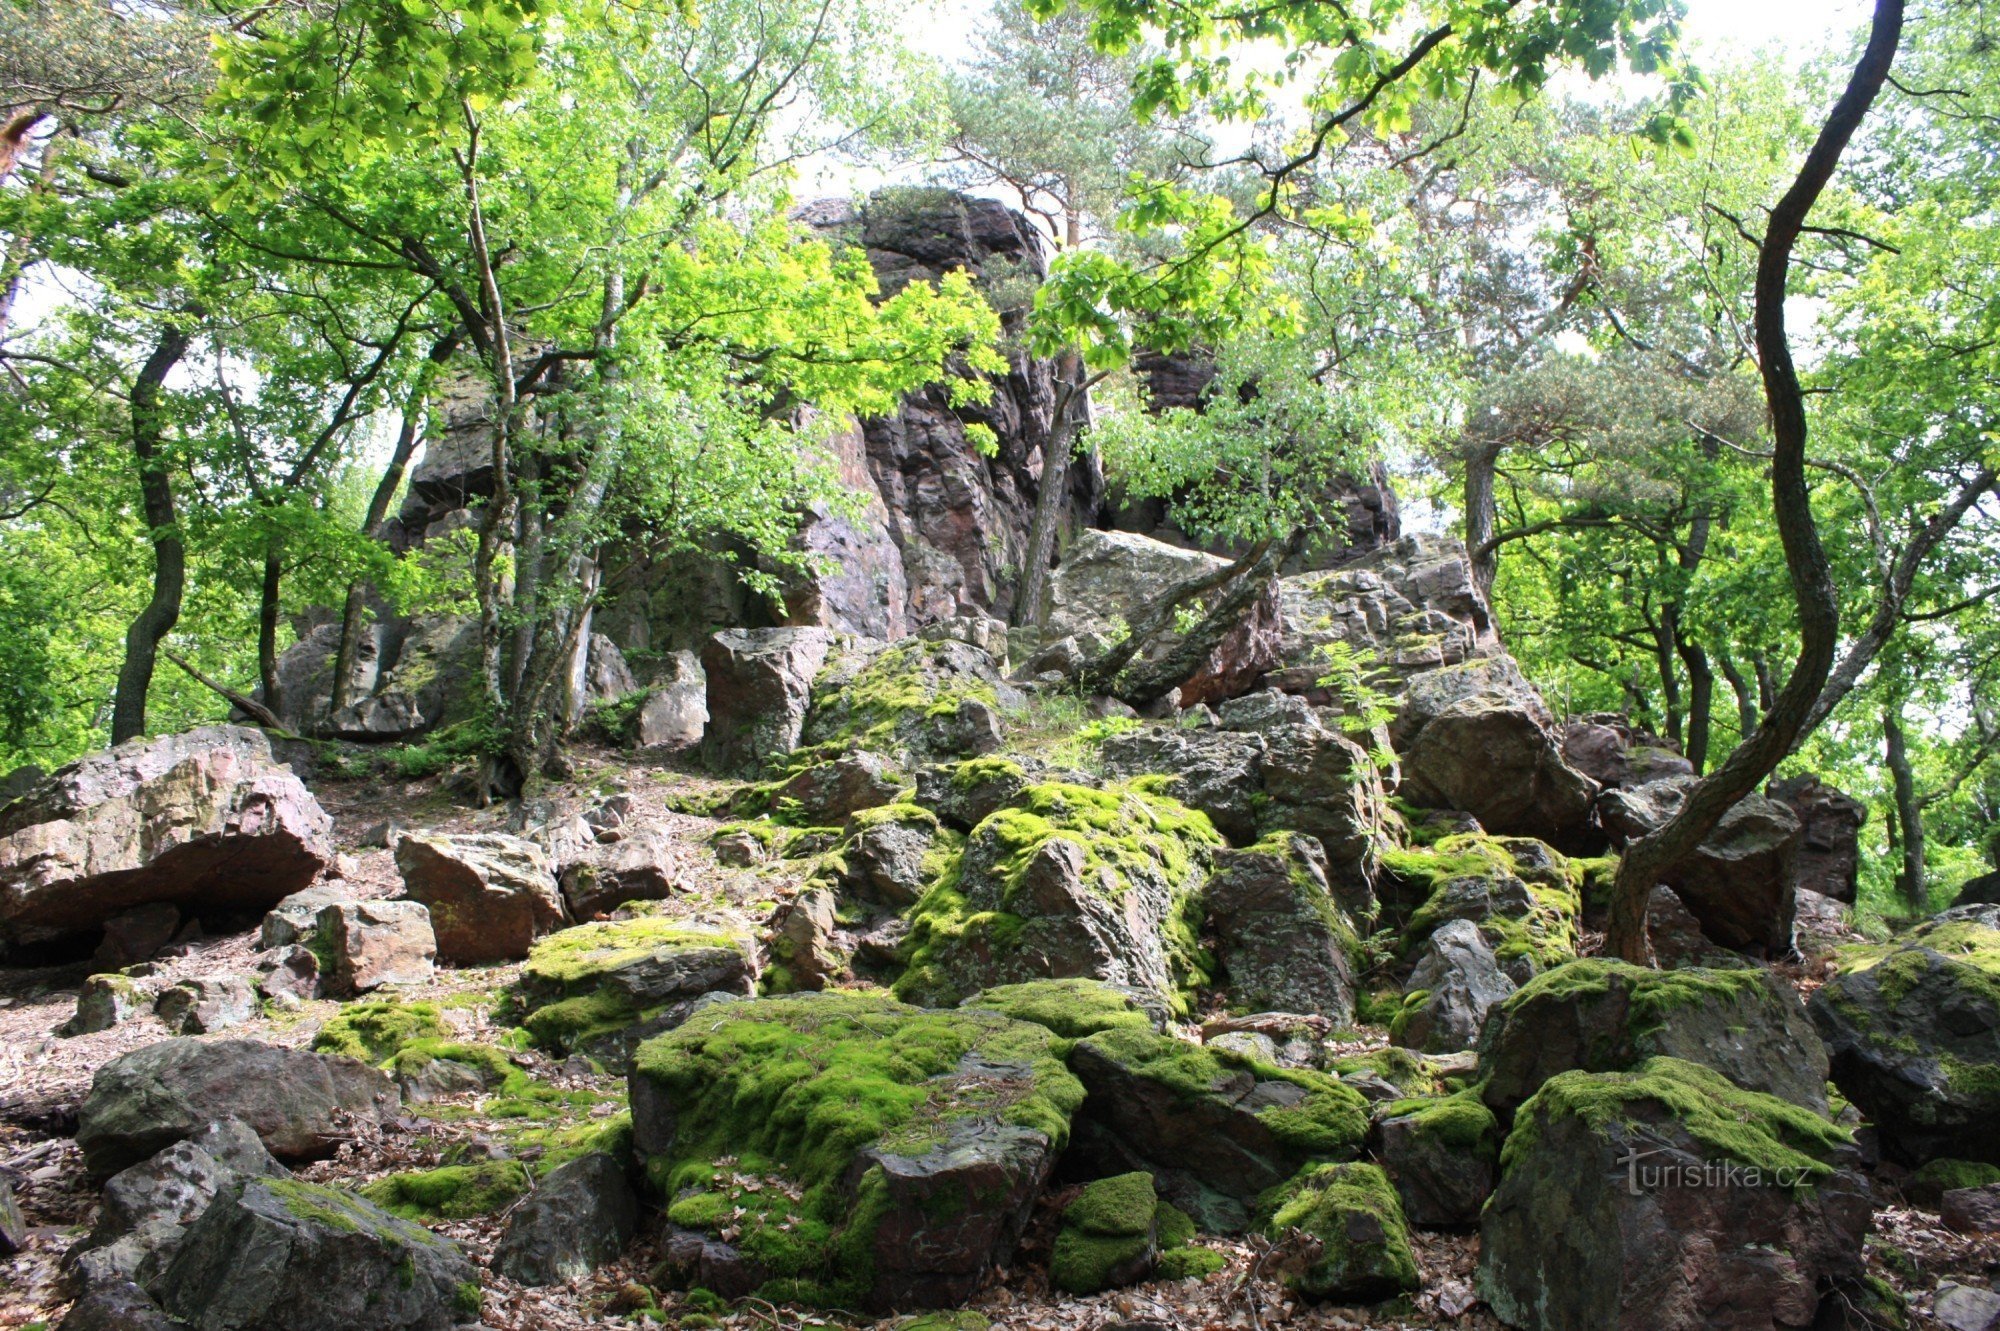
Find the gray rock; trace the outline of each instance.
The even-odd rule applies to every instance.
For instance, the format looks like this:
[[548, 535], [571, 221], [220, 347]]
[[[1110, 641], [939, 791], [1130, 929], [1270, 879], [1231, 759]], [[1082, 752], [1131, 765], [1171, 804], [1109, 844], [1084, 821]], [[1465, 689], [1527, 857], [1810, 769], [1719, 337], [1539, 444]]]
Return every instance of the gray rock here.
[[607, 1154], [591, 1153], [568, 1162], [547, 1174], [530, 1195], [512, 1209], [494, 1257], [495, 1270], [516, 1282], [530, 1286], [567, 1283], [618, 1257], [637, 1231], [639, 1204], [622, 1163]]
[[75, 1013], [58, 1031], [61, 1036], [70, 1037], [106, 1030], [151, 1010], [163, 986], [163, 981], [155, 977], [127, 975], [117, 972], [88, 976], [80, 990]]
[[1316, 727], [1320, 724], [1311, 704], [1305, 698], [1273, 689], [1267, 689], [1222, 702], [1215, 711], [1219, 725], [1228, 730], [1267, 733], [1276, 728], [1296, 725]]
[[705, 764], [719, 774], [750, 778], [758, 776], [769, 759], [787, 754], [797, 747], [811, 697], [812, 685], [834, 641], [826, 629], [810, 628], [730, 629], [713, 636], [703, 648], [701, 663], [706, 676], [708, 722], [701, 746]]
[[[1809, 1010], [1829, 1050], [1835, 1086], [1876, 1124], [1885, 1153], [1907, 1164], [1949, 1157], [2000, 1164], [2000, 1139], [1991, 1128], [2000, 1112], [2000, 1009], [1995, 976], [1972, 956], [1950, 955], [1932, 948], [1942, 923], [1935, 921], [1903, 939], [1903, 945], [1870, 967], [1839, 975], [1813, 994]], [[1981, 930], [1988, 944], [2000, 944], [2000, 932]], [[1982, 927], [1955, 922], [1958, 929]]]
[[309, 883], [333, 861], [329, 819], [295, 774], [274, 762], [266, 736], [256, 730], [214, 725], [158, 740], [133, 742], [79, 759], [0, 811], [0, 946], [33, 944], [101, 932], [105, 921], [137, 906], [166, 902], [188, 913], [262, 910]]
[[1550, 1078], [1565, 1071], [1611, 1072], [1630, 1068], [1661, 1054], [1712, 1068], [1746, 1090], [1767, 1093], [1822, 1114], [1826, 1111], [1827, 1052], [1793, 989], [1763, 969], [1653, 971], [1603, 959], [1570, 962], [1535, 979], [1491, 1012], [1478, 1047], [1485, 1102], [1504, 1115], [1514, 1111]]
[[1796, 861], [1796, 885], [1799, 890], [1808, 890], [1844, 903], [1854, 902], [1858, 886], [1859, 834], [1867, 818], [1867, 805], [1822, 781], [1815, 775], [1803, 774], [1770, 783], [1769, 798], [1788, 806], [1799, 820], [1803, 830]]
[[1435, 930], [1426, 941], [1404, 989], [1406, 998], [1422, 995], [1415, 1006], [1406, 1006], [1398, 1017], [1391, 1037], [1395, 1044], [1429, 1053], [1445, 1053], [1475, 1048], [1489, 1011], [1514, 993], [1517, 985], [1502, 971], [1478, 926], [1469, 920], [1452, 920]]
[[416, 986], [430, 980], [438, 947], [428, 907], [413, 900], [367, 900], [332, 904], [322, 907], [315, 927], [322, 953], [331, 961], [331, 971], [321, 979], [328, 993], [341, 997], [354, 997], [387, 986]]
[[343, 882], [329, 882], [316, 884], [286, 897], [267, 913], [260, 928], [259, 947], [265, 951], [293, 944], [309, 944], [317, 926], [320, 912], [326, 906], [353, 900], [355, 895], [352, 886]]
[[282, 1159], [315, 1158], [329, 1153], [350, 1134], [351, 1123], [375, 1120], [398, 1105], [396, 1090], [384, 1075], [352, 1059], [330, 1057], [243, 1040], [204, 1040], [171, 1039], [123, 1054], [100, 1067], [78, 1112], [77, 1140], [91, 1174], [105, 1176], [144, 1159], [223, 1118], [236, 1117], [254, 1129], [271, 1153]]
[[792, 988], [818, 991], [851, 974], [851, 965], [856, 947], [855, 940], [837, 923], [835, 895], [825, 888], [809, 888], [781, 907], [774, 920], [770, 951], [773, 965], [781, 967]]
[[1502, 1135], [1495, 1117], [1468, 1091], [1448, 1099], [1429, 1102], [1421, 1108], [1378, 1120], [1371, 1131], [1370, 1150], [1390, 1176], [1410, 1224], [1427, 1228], [1453, 1228], [1477, 1224], [1481, 1210], [1496, 1184]]
[[289, 1180], [254, 1179], [226, 1188], [189, 1229], [177, 1254], [156, 1284], [162, 1307], [197, 1331], [442, 1331], [477, 1319], [478, 1271], [454, 1243], [387, 1213], [345, 1190]]
[[2000, 1294], [1988, 1289], [1946, 1281], [1940, 1283], [1932, 1300], [1932, 1316], [1948, 1331], [2000, 1331]]
[[259, 995], [253, 983], [245, 977], [228, 975], [210, 975], [184, 980], [162, 990], [155, 1001], [154, 1011], [171, 1031], [184, 1035], [210, 1034], [242, 1024], [256, 1016], [259, 1008]]
[[319, 960], [316, 954], [304, 946], [293, 944], [252, 955], [252, 962], [258, 976], [258, 986], [267, 999], [285, 1003], [301, 1001], [320, 996]]
[[1418, 804], [1468, 811], [1487, 829], [1498, 834], [1530, 836], [1567, 845], [1586, 835], [1597, 786], [1564, 762], [1558, 740], [1549, 727], [1539, 700], [1510, 695], [1482, 695], [1455, 702], [1424, 725], [1402, 748], [1405, 795]]
[[928, 885], [924, 864], [941, 834], [935, 818], [925, 810], [906, 818], [881, 818], [869, 821], [855, 830], [845, 856], [849, 881], [868, 896], [894, 910], [914, 904]]
[[[1661, 881], [1673, 888], [1711, 941], [1724, 947], [1776, 957], [1790, 952], [1796, 907], [1797, 859], [1804, 828], [1789, 807], [1752, 793], [1727, 811], [1706, 840], [1685, 859], [1661, 872]], [[1607, 792], [1599, 800], [1599, 817], [1617, 845], [1655, 831], [1677, 812], [1692, 779], [1667, 777], [1636, 788]]]
[[0, 1258], [10, 1257], [24, 1250], [27, 1238], [26, 1226], [13, 1192], [11, 1182], [4, 1176], [0, 1176]]
[[1952, 1189], [1941, 1194], [1939, 1210], [1941, 1222], [1948, 1228], [1960, 1233], [1977, 1234], [2000, 1232], [2000, 1185], [1989, 1184], [1978, 1187]]
[[701, 742], [708, 722], [706, 677], [696, 655], [690, 651], [677, 651], [668, 656], [637, 716], [634, 738], [641, 747], [689, 748]]
[[1359, 939], [1328, 886], [1325, 857], [1315, 839], [1296, 835], [1274, 838], [1250, 850], [1218, 852], [1202, 898], [1232, 1003], [1237, 1008], [1317, 1014], [1342, 1027], [1352, 1024]]
[[852, 641], [830, 656], [812, 689], [811, 708], [801, 736], [806, 744], [837, 744], [868, 749], [906, 766], [993, 753], [1003, 746], [1003, 726], [998, 708], [1019, 707], [1025, 698], [1004, 676], [997, 659], [984, 650], [956, 640], [907, 639], [890, 645]]
[[797, 801], [802, 816], [819, 825], [838, 824], [859, 811], [892, 803], [905, 784], [902, 774], [882, 756], [860, 750], [808, 768], [788, 780], [780, 790], [780, 797]]
[[128, 1280], [118, 1280], [92, 1288], [73, 1304], [56, 1331], [184, 1331], [181, 1324], [170, 1320], [146, 1291]]
[[537, 844], [522, 838], [500, 834], [457, 836], [413, 832], [400, 839], [393, 853], [408, 896], [428, 907], [440, 962], [474, 965], [525, 958], [535, 938], [567, 922], [567, 912], [548, 858]]
[[1583, 1113], [1569, 1094], [1543, 1094], [1524, 1108], [1510, 1140], [1505, 1174], [1481, 1218], [1478, 1292], [1508, 1325], [1564, 1331], [1766, 1331], [1811, 1325], [1827, 1283], [1860, 1274], [1862, 1241], [1872, 1211], [1868, 1185], [1850, 1166], [1831, 1124], [1819, 1144], [1781, 1126], [1784, 1102], [1740, 1092], [1719, 1076], [1669, 1058], [1645, 1064], [1647, 1077], [1671, 1075], [1710, 1099], [1728, 1098], [1754, 1117], [1736, 1130], [1764, 1146], [1764, 1156], [1818, 1161], [1803, 1179], [1778, 1178], [1754, 1159], [1733, 1159], [1696, 1138], [1666, 1103], [1647, 1094], [1647, 1081], [1571, 1073], [1550, 1089], [1617, 1096], [1610, 1113]]

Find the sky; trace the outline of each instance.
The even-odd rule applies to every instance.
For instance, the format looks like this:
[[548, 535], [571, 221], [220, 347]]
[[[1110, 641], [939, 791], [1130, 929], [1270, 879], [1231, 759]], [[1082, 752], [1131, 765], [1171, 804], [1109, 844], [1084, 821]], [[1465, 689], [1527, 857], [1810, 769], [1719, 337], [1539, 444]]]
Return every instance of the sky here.
[[1869, 5], [1852, 0], [1685, 0], [1688, 12], [1685, 30], [1691, 39], [1706, 43], [1755, 46], [1773, 42], [1792, 48], [1807, 49], [1827, 35], [1854, 31], [1867, 15]]

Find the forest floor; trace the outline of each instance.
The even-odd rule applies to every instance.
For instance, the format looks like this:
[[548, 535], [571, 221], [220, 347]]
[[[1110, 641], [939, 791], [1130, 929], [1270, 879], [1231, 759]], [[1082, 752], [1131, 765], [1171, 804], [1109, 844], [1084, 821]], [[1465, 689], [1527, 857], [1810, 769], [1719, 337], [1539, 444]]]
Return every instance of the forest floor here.
[[[70, 1137], [94, 1070], [119, 1054], [167, 1037], [159, 1022], [143, 1016], [99, 1033], [60, 1037], [91, 965], [0, 969], [0, 1170], [12, 1179], [30, 1235], [25, 1252], [0, 1262], [0, 1329], [54, 1327], [67, 1305], [58, 1259], [92, 1224], [99, 1200]], [[1410, 1298], [1366, 1308], [1295, 1303], [1275, 1277], [1276, 1254], [1257, 1241], [1204, 1240], [1228, 1258], [1228, 1268], [1202, 1281], [1151, 1282], [1081, 1299], [1049, 1289], [1045, 1264], [1065, 1192], [1045, 1195], [1015, 1259], [968, 1305], [1005, 1331], [1086, 1331], [1132, 1323], [1211, 1331], [1264, 1331], [1275, 1328], [1455, 1328], [1482, 1331], [1501, 1326], [1475, 1296], [1476, 1233], [1416, 1233], [1422, 1290]], [[692, 921], [762, 926], [799, 884], [772, 865], [753, 871], [720, 867], [706, 844], [716, 824], [672, 810], [667, 802], [718, 787], [685, 765], [643, 765], [613, 751], [583, 751], [574, 778], [550, 795], [584, 800], [622, 789], [633, 798], [632, 822], [662, 828], [672, 837], [688, 893], [668, 904], [668, 913]], [[340, 873], [364, 896], [394, 896], [402, 887], [390, 851], [362, 844], [386, 821], [411, 830], [512, 831], [505, 809], [473, 810], [453, 800], [443, 779], [317, 780], [310, 784], [334, 821]], [[569, 1286], [525, 1288], [483, 1269], [485, 1326], [493, 1331], [562, 1331], [571, 1327], [660, 1325], [633, 1309], [657, 1304], [671, 1327], [686, 1306], [673, 1291], [649, 1289], [654, 1244], [644, 1236], [618, 1261]], [[303, 1167], [302, 1178], [351, 1186], [468, 1154], [503, 1153], [521, 1123], [491, 1116], [484, 1096], [461, 1096], [405, 1107], [404, 1116], [349, 1140], [332, 1158]], [[1868, 1242], [1869, 1270], [1906, 1295], [1917, 1327], [1942, 1326], [1929, 1316], [1932, 1293], [1945, 1280], [1989, 1284], [2000, 1276], [2000, 1237], [1970, 1238], [1943, 1228], [1936, 1215], [1886, 1198]], [[458, 1039], [497, 1039], [500, 998], [520, 968], [512, 965], [480, 969], [438, 968], [431, 983], [398, 996], [437, 1003]], [[579, 1059], [563, 1060], [520, 1056], [542, 1085], [572, 1094], [581, 1114], [606, 1117], [623, 1109], [624, 1083]], [[160, 967], [170, 979], [249, 971], [255, 928], [183, 943]], [[304, 1048], [339, 1003], [320, 999], [230, 1028], [228, 1036]], [[767, 1330], [875, 1324], [875, 1319], [784, 1308], [749, 1299], [717, 1319], [724, 1327]], [[503, 1229], [504, 1214], [436, 1224], [485, 1266]], [[1784, 972], [1808, 988], [1819, 969], [1811, 959]], [[1385, 1045], [1386, 1031], [1362, 1027], [1366, 1044], [1342, 1048]]]

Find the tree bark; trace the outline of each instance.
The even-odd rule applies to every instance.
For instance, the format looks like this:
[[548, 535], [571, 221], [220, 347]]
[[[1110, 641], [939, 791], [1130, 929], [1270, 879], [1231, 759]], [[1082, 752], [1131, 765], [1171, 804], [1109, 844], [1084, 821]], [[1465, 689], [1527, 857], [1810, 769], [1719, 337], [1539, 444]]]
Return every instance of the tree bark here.
[[1735, 697], [1740, 736], [1747, 736], [1754, 732], [1759, 722], [1759, 699], [1754, 687], [1744, 675], [1731, 654], [1725, 650], [1718, 653], [1717, 662]]
[[264, 552], [259, 610], [258, 655], [261, 692], [266, 706], [273, 715], [281, 715], [284, 706], [278, 670], [278, 633], [281, 616], [281, 594], [284, 542], [281, 534], [274, 531], [267, 536]]
[[174, 491], [162, 452], [166, 429], [159, 397], [165, 378], [188, 350], [192, 336], [176, 323], [163, 327], [159, 340], [135, 381], [130, 396], [131, 433], [143, 511], [154, 552], [154, 580], [150, 599], [128, 628], [113, 708], [111, 740], [114, 745], [145, 735], [148, 697], [160, 643], [179, 621], [185, 585], [186, 549], [178, 527]]
[[1706, 653], [1699, 644], [1686, 635], [1676, 632], [1676, 652], [1688, 676], [1688, 694], [1684, 753], [1697, 775], [1705, 772], [1711, 736], [1715, 677]]
[[1010, 621], [1017, 627], [1039, 626], [1045, 614], [1046, 590], [1062, 515], [1068, 501], [1069, 477], [1075, 437], [1086, 408], [1088, 389], [1093, 380], [1085, 380], [1080, 354], [1068, 349], [1057, 360], [1058, 396], [1049, 436], [1044, 448], [1043, 468], [1022, 571], [1022, 581]]
[[1470, 556], [1471, 573], [1481, 596], [1490, 602], [1493, 583], [1497, 574], [1498, 549], [1495, 540], [1497, 520], [1496, 474], [1502, 446], [1497, 442], [1482, 444], [1467, 456], [1463, 492], [1466, 529], [1465, 544]]
[[1789, 189], [1773, 209], [1760, 251], [1755, 283], [1755, 342], [1774, 438], [1772, 470], [1773, 507], [1796, 607], [1799, 653], [1783, 689], [1758, 728], [1713, 773], [1699, 781], [1667, 824], [1627, 847], [1616, 878], [1607, 949], [1628, 961], [1647, 965], [1652, 959], [1645, 926], [1645, 903], [1664, 870], [1694, 850], [1735, 802], [1755, 789], [1784, 758], [1803, 729], [1833, 665], [1838, 643], [1839, 612], [1835, 587], [1813, 515], [1806, 471], [1807, 420], [1803, 392], [1790, 351], [1784, 310], [1791, 255], [1811, 209], [1830, 180], [1846, 146], [1886, 81], [1900, 41], [1905, 0], [1876, 0], [1868, 44]]
[[1903, 699], [1896, 695], [1885, 707], [1883, 722], [1886, 764], [1892, 776], [1892, 796], [1896, 847], [1899, 853], [1896, 882], [1897, 892], [1915, 913], [1922, 913], [1927, 903], [1925, 872], [1925, 836], [1921, 805], [1916, 794], [1913, 769], [1909, 757], [1902, 715]]

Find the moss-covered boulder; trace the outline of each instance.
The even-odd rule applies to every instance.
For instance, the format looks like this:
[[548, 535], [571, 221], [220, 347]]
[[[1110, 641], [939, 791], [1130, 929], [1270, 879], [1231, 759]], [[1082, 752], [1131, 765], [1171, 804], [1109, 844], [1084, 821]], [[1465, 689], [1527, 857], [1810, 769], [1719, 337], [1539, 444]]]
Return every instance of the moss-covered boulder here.
[[829, 660], [813, 686], [811, 708], [802, 733], [803, 744], [865, 749], [906, 762], [921, 763], [993, 753], [1002, 744], [1002, 709], [1021, 706], [1024, 696], [1004, 679], [999, 663], [987, 651], [960, 641], [910, 638], [886, 647], [863, 642], [846, 645]]
[[1239, 1010], [1316, 1014], [1327, 1018], [1338, 1028], [1352, 1024], [1360, 941], [1351, 921], [1336, 903], [1328, 879], [1326, 859], [1318, 841], [1300, 834], [1276, 833], [1244, 851], [1216, 851], [1215, 868], [1201, 895], [1207, 928], [1214, 937], [1216, 958], [1231, 1006]]
[[1063, 1040], [1076, 1040], [1107, 1030], [1122, 1029], [1161, 1030], [1167, 1016], [1156, 995], [1092, 979], [1038, 980], [996, 987], [966, 999], [961, 1006], [995, 1012], [1007, 1017], [1044, 1026]]
[[416, 1224], [395, 1217], [345, 1190], [288, 1179], [254, 1178], [224, 1191], [189, 1228], [180, 1248], [153, 1290], [167, 1312], [197, 1331], [441, 1331], [477, 1320], [481, 1299], [477, 1271], [457, 1245]]
[[1960, 908], [1926, 924], [1893, 949], [1857, 948], [1843, 956], [1844, 971], [1814, 994], [1809, 1010], [1831, 1056], [1831, 1075], [1840, 1092], [1877, 1123], [1885, 1152], [1910, 1164], [1942, 1156], [2000, 1164], [2000, 1014], [2000, 932]]
[[1402, 1001], [1391, 1022], [1390, 1036], [1397, 1045], [1437, 1054], [1464, 1051], [1475, 1047], [1491, 1010], [1515, 992], [1517, 985], [1502, 969], [1480, 927], [1467, 920], [1450, 920], [1430, 933], [1404, 986]]
[[720, 929], [697, 928], [658, 917], [588, 923], [552, 934], [534, 947], [521, 971], [517, 991], [522, 1007], [522, 1024], [540, 1046], [561, 1053], [582, 1052], [622, 1067], [639, 1041], [682, 1019], [705, 994], [743, 995], [752, 991], [755, 972], [751, 945], [743, 936]]
[[1369, 1163], [1315, 1165], [1300, 1172], [1267, 1199], [1272, 1214], [1267, 1227], [1275, 1239], [1297, 1229], [1313, 1241], [1317, 1253], [1284, 1276], [1287, 1286], [1312, 1299], [1371, 1302], [1417, 1289], [1419, 1278], [1407, 1223], [1396, 1191], [1380, 1167]]
[[525, 1167], [519, 1161], [502, 1159], [389, 1174], [360, 1187], [360, 1195], [391, 1214], [415, 1221], [459, 1220], [497, 1213], [529, 1189], [531, 1180]]
[[1042, 978], [1091, 977], [1150, 991], [1175, 1001], [1204, 971], [1192, 917], [1209, 854], [1221, 842], [1206, 817], [1157, 792], [1157, 783], [1145, 780], [1098, 789], [1056, 782], [1028, 786], [975, 828], [956, 864], [909, 912], [908, 967], [894, 986], [899, 997], [939, 1007], [990, 987]]
[[1719, 1326], [1759, 1329], [1812, 1326], [1825, 1288], [1858, 1274], [1871, 1204], [1866, 1181], [1844, 1164], [1852, 1155], [1845, 1130], [1796, 1104], [1739, 1088], [1713, 1070], [1672, 1058], [1655, 1058], [1626, 1073], [1569, 1072], [1553, 1078], [1523, 1107], [1502, 1152], [1502, 1181], [1482, 1214], [1478, 1289], [1497, 1315], [1511, 1326], [1566, 1331], [1700, 1331]]
[[1662, 1054], [1711, 1067], [1745, 1089], [1770, 1093], [1815, 1112], [1826, 1111], [1827, 1053], [1795, 993], [1767, 970], [1747, 969], [1653, 971], [1604, 958], [1572, 962], [1535, 978], [1490, 1014], [1478, 1048], [1485, 1101], [1505, 1117], [1529, 1098], [1549, 1078], [1564, 1071], [1610, 1072], [1629, 1068]]
[[943, 876], [963, 846], [962, 835], [940, 825], [939, 815], [918, 804], [900, 801], [858, 812], [848, 819], [839, 852], [844, 883], [857, 894], [898, 912], [917, 902], [927, 887]]
[[1050, 1280], [1056, 1288], [1072, 1294], [1087, 1295], [1146, 1279], [1158, 1258], [1157, 1214], [1159, 1205], [1152, 1176], [1141, 1170], [1092, 1182], [1065, 1208], [1050, 1259]]
[[1384, 853], [1385, 869], [1406, 884], [1429, 888], [1420, 905], [1411, 913], [1402, 934], [1405, 950], [1414, 953], [1437, 928], [1454, 919], [1475, 923], [1492, 948], [1499, 963], [1517, 982], [1575, 957], [1581, 898], [1571, 862], [1536, 839], [1464, 835], [1444, 838], [1432, 846]]
[[634, 1141], [673, 1226], [689, 1236], [679, 1278], [721, 1289], [712, 1274], [774, 1298], [879, 1310], [950, 1305], [968, 1296], [991, 1267], [1008, 1259], [1068, 1132], [1083, 1091], [1059, 1060], [1057, 1038], [1045, 1027], [978, 1010], [930, 1011], [867, 995], [827, 992], [711, 1006], [639, 1048], [630, 1077]]
[[1392, 1101], [1380, 1110], [1370, 1137], [1370, 1152], [1380, 1161], [1394, 1185], [1409, 1223], [1425, 1228], [1450, 1228], [1474, 1224], [1495, 1183], [1502, 1134], [1495, 1114], [1470, 1090], [1446, 1097]]
[[1153, 1174], [1165, 1196], [1212, 1232], [1236, 1232], [1249, 1227], [1254, 1199], [1311, 1161], [1353, 1158], [1365, 1139], [1369, 1119], [1364, 1098], [1334, 1078], [1312, 1071], [1278, 1068], [1230, 1050], [1201, 1046], [1141, 1029], [1121, 1028], [1095, 1034], [1077, 1043], [1068, 1062], [1088, 1092], [1075, 1153], [1100, 1173], [1144, 1168]]

